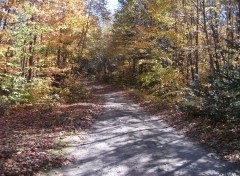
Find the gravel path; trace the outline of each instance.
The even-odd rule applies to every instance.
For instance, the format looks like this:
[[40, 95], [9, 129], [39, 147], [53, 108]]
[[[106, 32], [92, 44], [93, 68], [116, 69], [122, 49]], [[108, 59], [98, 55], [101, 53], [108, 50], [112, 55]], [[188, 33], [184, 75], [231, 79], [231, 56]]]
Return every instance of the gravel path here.
[[[73, 164], [52, 172], [48, 175], [85, 176], [169, 176], [173, 175], [186, 176], [227, 175], [240, 176], [240, 168], [227, 162], [219, 160], [215, 154], [209, 153], [199, 144], [184, 136], [181, 132], [170, 127], [163, 121], [157, 117], [153, 116], [146, 112], [140, 107], [124, 97], [121, 92], [110, 92], [108, 93], [102, 93], [100, 96], [105, 99], [105, 113], [98, 118], [95, 124], [92, 128], [89, 134], [86, 134], [84, 142], [73, 147], [71, 154], [77, 161]], [[101, 86], [96, 88], [101, 89]]]

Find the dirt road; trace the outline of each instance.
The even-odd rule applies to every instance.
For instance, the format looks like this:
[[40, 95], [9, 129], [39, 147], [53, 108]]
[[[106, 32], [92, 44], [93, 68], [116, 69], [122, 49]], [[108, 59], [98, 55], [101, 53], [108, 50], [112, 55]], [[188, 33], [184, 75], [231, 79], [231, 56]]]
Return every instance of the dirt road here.
[[[62, 168], [49, 173], [49, 175], [84, 176], [169, 176], [173, 175], [182, 176], [203, 176], [214, 175], [218, 176], [223, 175], [235, 176], [240, 175], [240, 168], [227, 162], [219, 160], [215, 154], [209, 153], [205, 150], [203, 146], [184, 136], [181, 132], [170, 127], [163, 121], [157, 117], [153, 116], [146, 112], [140, 107], [124, 97], [121, 92], [115, 91], [99, 94], [99, 98], [105, 98], [104, 105], [105, 111], [96, 121], [89, 134], [86, 134], [84, 142], [74, 146], [73, 150], [70, 155], [74, 156], [76, 160], [74, 164]], [[101, 92], [102, 86], [95, 86], [95, 89]]]

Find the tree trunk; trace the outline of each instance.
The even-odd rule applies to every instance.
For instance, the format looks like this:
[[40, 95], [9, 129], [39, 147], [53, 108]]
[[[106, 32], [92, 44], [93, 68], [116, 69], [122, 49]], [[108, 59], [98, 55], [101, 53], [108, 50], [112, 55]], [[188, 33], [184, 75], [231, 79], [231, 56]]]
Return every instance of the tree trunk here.
[[7, 23], [7, 17], [9, 16], [10, 12], [10, 6], [7, 11], [7, 14], [4, 20], [3, 25], [3, 30], [5, 30]]
[[28, 76], [27, 81], [29, 82], [31, 81], [33, 77], [33, 73], [34, 59], [34, 48], [36, 44], [36, 41], [37, 37], [38, 36], [34, 35], [34, 39], [32, 43], [32, 41], [30, 41], [29, 46], [29, 51], [30, 55], [29, 59], [29, 63]]
[[[24, 56], [21, 60], [21, 66], [22, 72], [21, 76], [24, 77], [26, 77], [26, 57]], [[26, 48], [25, 44], [26, 46], [26, 41], [24, 41], [24, 45], [22, 51], [25, 55], [26, 53]]]
[[238, 38], [240, 38], [240, 0], [237, 0], [238, 10], [237, 22], [237, 26]]
[[137, 58], [133, 57], [133, 74], [135, 74], [136, 70], [136, 59]]
[[87, 34], [89, 29], [90, 18], [91, 14], [92, 5], [93, 1], [91, 0], [89, 4], [89, 12], [86, 13], [88, 13], [86, 25], [83, 27], [82, 33], [80, 39], [78, 43], [79, 48], [80, 46], [79, 51], [79, 57], [81, 58], [82, 56], [85, 43]]
[[[214, 43], [214, 52], [215, 58], [216, 72], [219, 76], [219, 78], [221, 78], [220, 75], [220, 58], [218, 50], [220, 46], [219, 45], [220, 42], [218, 30], [216, 28], [215, 30], [216, 22], [213, 21], [214, 18], [217, 18], [217, 12], [210, 10], [211, 20], [211, 25], [212, 35]], [[222, 58], [225, 63], [225, 57], [222, 53]], [[212, 6], [215, 6], [214, 2], [212, 2]]]
[[61, 62], [61, 49], [60, 44], [59, 44], [57, 52], [57, 59], [56, 64], [58, 68], [60, 68]]
[[199, 0], [197, 0], [197, 10], [196, 14], [197, 12], [196, 25], [196, 42], [195, 57], [195, 74], [196, 72], [195, 80], [198, 81], [199, 67], [199, 48], [198, 50], [199, 44]]
[[204, 28], [205, 35], [207, 46], [207, 48], [209, 56], [209, 60], [210, 68], [211, 76], [214, 76], [215, 74], [215, 70], [213, 57], [210, 47], [211, 41], [210, 43], [209, 36], [207, 28], [206, 17], [205, 1], [206, 0], [203, 0], [202, 6], [203, 4], [203, 9], [202, 13], [203, 12]]

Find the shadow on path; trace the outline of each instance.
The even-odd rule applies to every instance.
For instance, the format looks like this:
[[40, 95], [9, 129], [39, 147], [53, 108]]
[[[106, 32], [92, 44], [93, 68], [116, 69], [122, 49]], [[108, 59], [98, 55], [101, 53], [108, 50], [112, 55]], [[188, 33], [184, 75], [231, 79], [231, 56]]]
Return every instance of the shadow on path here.
[[[199, 144], [186, 137], [180, 132], [170, 127], [163, 121], [157, 117], [152, 116], [143, 110], [137, 105], [128, 100], [119, 92], [111, 92], [107, 93], [101, 93], [100, 98], [105, 98], [105, 113], [99, 117], [89, 134], [87, 134], [85, 142], [75, 147], [75, 150], [70, 154], [76, 158], [76, 163], [54, 171], [48, 175], [55, 175], [59, 173], [69, 176], [156, 176], [161, 176], [180, 175], [187, 176], [226, 175], [240, 175], [240, 168], [227, 162], [217, 159], [214, 154], [209, 153]], [[102, 86], [94, 88], [101, 90]]]

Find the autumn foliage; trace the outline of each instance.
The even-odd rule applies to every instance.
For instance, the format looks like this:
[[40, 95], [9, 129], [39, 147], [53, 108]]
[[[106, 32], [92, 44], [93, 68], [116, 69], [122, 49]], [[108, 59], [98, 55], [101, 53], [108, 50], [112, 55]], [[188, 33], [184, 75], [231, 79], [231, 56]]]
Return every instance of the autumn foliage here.
[[[234, 126], [232, 136], [237, 137], [239, 133], [240, 101], [240, 63], [239, 59], [240, 39], [240, 0], [183, 0], [179, 1], [169, 0], [119, 0], [119, 7], [112, 21], [106, 8], [106, 0], [0, 0], [0, 124], [10, 129], [0, 129], [0, 158], [0, 170], [4, 170], [7, 175], [28, 174], [41, 168], [46, 163], [53, 165], [52, 158], [48, 152], [38, 148], [56, 148], [53, 140], [46, 142], [61, 127], [64, 131], [69, 128], [81, 127], [81, 125], [90, 123], [87, 118], [71, 117], [71, 111], [75, 112], [77, 107], [84, 109], [84, 105], [78, 106], [79, 101], [86, 101], [91, 100], [93, 94], [82, 82], [80, 78], [87, 77], [126, 87], [135, 90], [139, 97], [157, 104], [158, 108], [168, 108], [182, 111], [190, 117], [203, 121], [203, 131], [205, 131], [205, 122], [213, 127], [218, 127], [227, 131], [223, 124]], [[30, 136], [31, 144], [26, 144], [25, 133], [33, 135], [43, 131], [44, 132], [39, 141]], [[66, 109], [67, 114], [58, 109], [62, 106]], [[31, 160], [37, 160], [42, 157], [39, 161], [31, 164]], [[71, 109], [71, 103], [75, 103], [75, 108]], [[48, 111], [39, 116], [43, 109]], [[234, 144], [236, 139], [232, 139], [229, 143]], [[218, 133], [223, 137], [227, 133]], [[20, 142], [18, 148], [15, 140]], [[76, 112], [85, 115], [85, 112]]]

